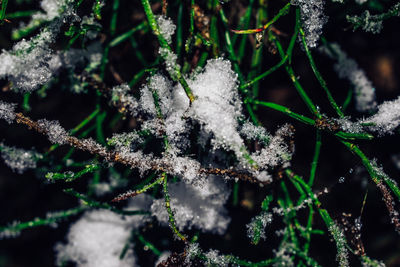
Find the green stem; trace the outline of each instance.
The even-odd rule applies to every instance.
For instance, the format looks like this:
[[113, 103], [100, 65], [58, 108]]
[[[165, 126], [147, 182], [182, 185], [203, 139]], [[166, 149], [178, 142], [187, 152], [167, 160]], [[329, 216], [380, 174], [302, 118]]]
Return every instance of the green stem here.
[[234, 33], [239, 34], [249, 34], [261, 32], [266, 30], [267, 29], [281, 17], [289, 13], [289, 10], [291, 6], [291, 2], [288, 2], [283, 8], [279, 10], [278, 14], [276, 15], [267, 23], [261, 28], [256, 29], [238, 30], [232, 30]]
[[83, 202], [84, 205], [95, 208], [107, 209], [121, 215], [149, 215], [149, 212], [145, 211], [137, 210], [133, 211], [129, 210], [124, 210], [118, 209], [106, 203], [99, 202], [91, 199], [85, 195], [79, 193], [71, 188], [62, 190], [66, 193], [79, 199]]
[[117, 25], [117, 21], [118, 11], [120, 3], [119, 0], [114, 0], [113, 2], [112, 11], [112, 15], [110, 23], [110, 35], [113, 36], [115, 34]]
[[162, 254], [161, 251], [156, 248], [152, 243], [148, 241], [139, 233], [135, 233], [135, 234], [140, 242], [154, 253], [155, 255], [159, 257]]
[[[289, 62], [285, 65], [285, 69], [295, 88], [304, 102], [307, 106], [311, 113], [318, 118], [322, 118], [322, 116], [317, 108], [303, 88], [299, 82], [296, 76], [292, 67]], [[269, 31], [270, 40], [271, 38], [275, 43], [279, 52], [281, 59], [284, 59], [285, 55], [283, 48], [281, 44], [271, 31]], [[299, 21], [298, 17], [300, 16], [298, 12], [296, 12], [296, 20], [295, 33], [298, 32], [299, 28], [298, 21]]]
[[10, 234], [17, 234], [23, 230], [30, 228], [46, 225], [50, 225], [68, 217], [75, 215], [85, 210], [87, 208], [83, 206], [59, 212], [51, 213], [45, 218], [37, 218], [31, 221], [14, 224], [8, 226], [2, 227], [0, 227], [0, 234], [6, 232], [6, 231]]
[[354, 144], [347, 141], [341, 140], [341, 141], [349, 150], [355, 154], [361, 159], [364, 166], [367, 170], [371, 178], [375, 184], [379, 184], [380, 183], [385, 182], [398, 199], [400, 200], [400, 190], [398, 186], [393, 182], [389, 179], [380, 175], [376, 169], [376, 168], [358, 146]]
[[100, 165], [94, 164], [90, 164], [92, 165], [87, 165], [84, 169], [76, 173], [72, 172], [60, 173], [54, 173], [50, 172], [45, 175], [46, 178], [50, 180], [65, 180], [65, 182], [71, 182], [79, 178], [85, 174], [94, 172], [95, 171], [101, 168]]
[[134, 27], [128, 31], [114, 38], [109, 44], [110, 47], [114, 47], [120, 44], [126, 40], [130, 37], [135, 33], [142, 30], [146, 30], [148, 26], [147, 22], [143, 22], [138, 25]]
[[292, 111], [288, 108], [271, 102], [266, 102], [255, 100], [252, 102], [257, 105], [259, 105], [273, 109], [281, 112], [299, 121], [309, 125], [315, 125], [315, 121], [312, 119]]
[[[312, 69], [315, 75], [321, 86], [325, 92], [331, 105], [335, 110], [339, 117], [343, 118], [344, 116], [343, 112], [337, 104], [329, 90], [326, 83], [321, 74], [317, 68], [314, 60], [312, 56], [311, 52], [308, 47], [305, 38], [305, 34], [302, 28], [300, 27], [299, 29], [302, 42], [305, 51], [310, 63]], [[298, 8], [295, 12], [300, 12]], [[301, 23], [300, 21], [296, 23]]]
[[171, 208], [170, 197], [168, 190], [168, 186], [167, 175], [165, 172], [162, 174], [163, 182], [163, 190], [164, 194], [165, 204], [168, 214], [169, 218], [169, 222], [170, 226], [173, 231], [180, 239], [186, 243], [187, 241], [187, 237], [182, 234], [179, 231], [176, 226], [175, 220], [173, 212]]
[[311, 165], [310, 178], [309, 176], [308, 186], [312, 187], [312, 186], [314, 183], [317, 165], [318, 163], [320, 152], [322, 143], [321, 140], [321, 132], [322, 131], [318, 130], [316, 132], [316, 140], [314, 154], [313, 159]]
[[1, 3], [0, 18], [1, 23], [3, 23], [3, 21], [6, 16], [6, 9], [8, 4], [8, 0], [2, 0]]

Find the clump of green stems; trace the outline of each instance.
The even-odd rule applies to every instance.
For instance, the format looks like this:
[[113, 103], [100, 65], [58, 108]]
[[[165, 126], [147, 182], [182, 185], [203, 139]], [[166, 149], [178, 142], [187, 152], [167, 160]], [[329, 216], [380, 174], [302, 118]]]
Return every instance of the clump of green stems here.
[[[356, 143], [360, 140], [374, 140], [374, 136], [368, 133], [350, 133], [334, 128], [332, 119], [323, 114], [328, 107], [319, 108], [319, 104], [312, 100], [309, 90], [302, 85], [293, 67], [293, 52], [296, 45], [301, 46], [311, 69], [330, 105], [329, 109], [336, 114], [335, 118], [345, 118], [345, 111], [351, 100], [351, 92], [347, 97], [343, 105], [338, 104], [327, 83], [320, 72], [314, 58], [314, 52], [309, 49], [306, 44], [299, 8], [288, 3], [284, 4], [275, 14], [268, 14], [269, 9], [265, 0], [250, 0], [246, 11], [237, 25], [238, 29], [232, 29], [225, 13], [224, 7], [218, 0], [207, 0], [205, 5], [210, 15], [209, 36], [202, 36], [201, 32], [196, 32], [194, 7], [197, 1], [175, 1], [178, 8], [178, 22], [174, 48], [168, 44], [161, 33], [149, 0], [141, 0], [146, 20], [134, 26], [122, 34], [117, 34], [118, 14], [120, 14], [120, 0], [113, 0], [107, 38], [98, 77], [103, 82], [108, 67], [110, 50], [126, 42], [130, 44], [136, 58], [144, 67], [133, 75], [129, 83], [130, 87], [138, 86], [140, 80], [159, 66], [164, 59], [160, 57], [151, 63], [147, 61], [136, 40], [135, 34], [153, 34], [157, 39], [159, 46], [177, 54], [180, 61], [184, 63], [182, 68], [174, 68], [169, 75], [182, 86], [191, 103], [197, 101], [185, 78], [191, 67], [189, 56], [195, 45], [203, 48], [194, 67], [203, 67], [207, 58], [216, 57], [224, 53], [231, 61], [240, 83], [239, 87], [247, 113], [254, 124], [261, 125], [256, 110], [262, 108], [267, 108], [286, 115], [289, 120], [294, 120], [308, 126], [315, 134], [315, 146], [308, 177], [300, 177], [294, 169], [287, 168], [283, 170], [281, 179], [277, 181], [282, 194], [275, 202], [284, 209], [298, 205], [307, 198], [311, 199], [308, 209], [306, 226], [300, 222], [294, 210], [284, 215], [284, 219], [287, 229], [283, 235], [281, 246], [288, 242], [294, 244], [291, 254], [292, 259], [297, 261], [299, 266], [319, 266], [309, 255], [312, 235], [329, 235], [329, 229], [336, 223], [315, 194], [314, 187], [323, 139], [325, 135], [332, 135], [337, 142], [345, 147], [360, 160], [368, 172], [371, 180], [377, 185], [384, 183], [396, 197], [400, 201], [400, 190], [397, 185], [377, 172], [372, 161]], [[101, 174], [108, 166], [100, 164], [97, 156], [91, 161], [67, 165], [68, 160], [72, 157], [75, 150], [73, 146], [64, 156], [61, 162], [45, 175], [48, 180], [58, 180], [68, 183], [85, 177], [92, 176], [91, 186], [86, 193], [80, 193], [71, 188], [63, 190], [67, 194], [80, 200], [81, 206], [40, 219], [14, 224], [0, 228], [0, 232], [11, 231], [17, 232], [29, 228], [50, 224], [77, 214], [89, 208], [107, 209], [123, 215], [146, 214], [141, 211], [126, 211], [106, 202], [94, 200], [93, 186], [99, 183]], [[275, 103], [259, 100], [260, 82], [279, 70], [283, 70], [306, 107], [309, 111], [308, 115], [296, 113], [289, 108]], [[168, 177], [166, 172], [155, 172], [135, 186], [132, 196], [147, 192], [164, 194], [165, 206], [168, 212], [170, 229], [186, 246], [194, 240], [177, 229], [168, 189]], [[94, 133], [98, 142], [106, 144], [104, 133], [104, 120], [108, 113], [99, 98], [94, 110], [69, 133], [81, 137]], [[249, 36], [255, 34], [273, 44], [277, 51], [278, 63], [269, 67], [261, 60], [266, 47], [250, 47]], [[282, 42], [273, 27], [282, 17], [293, 16], [293, 28], [287, 47]], [[231, 255], [224, 255], [225, 261], [242, 266], [268, 266], [280, 261], [276, 257], [258, 262], [253, 262]], [[2, 0], [1, 4], [0, 21], [30, 16], [34, 11], [17, 12], [6, 14], [7, 0]], [[161, 252], [140, 233], [134, 233], [132, 238], [146, 245], [155, 254], [159, 256]], [[96, 19], [101, 20], [103, 16], [100, 1], [96, 1], [93, 9]], [[233, 205], [239, 205], [239, 182], [235, 182], [233, 193]], [[261, 211], [267, 211], [273, 193], [266, 195], [261, 207]], [[247, 74], [243, 71], [245, 56], [251, 56], [251, 69]], [[316, 229], [314, 222], [316, 216], [320, 216], [326, 227], [324, 230]], [[69, 36], [68, 48], [72, 46], [82, 33], [78, 32]], [[118, 114], [110, 120], [111, 127], [123, 119], [124, 115]], [[29, 111], [29, 93], [24, 96], [23, 105], [24, 111]], [[45, 160], [60, 146], [52, 145], [45, 154]], [[31, 33], [35, 29], [28, 29], [13, 38], [18, 39]], [[288, 185], [300, 195], [296, 200], [290, 195]], [[256, 29], [249, 29], [254, 14], [256, 14]], [[185, 41], [183, 32], [185, 23], [190, 27]], [[164, 150], [168, 151], [168, 140], [164, 137]], [[67, 168], [80, 168], [76, 171], [61, 172]], [[205, 254], [198, 254], [199, 259], [206, 260]], [[260, 240], [259, 234], [253, 243], [257, 244]], [[131, 171], [127, 170], [123, 176], [128, 176]], [[159, 118], [163, 118], [158, 107]], [[77, 0], [77, 7], [83, 2]], [[157, 95], [153, 96], [157, 105]], [[47, 91], [44, 87], [40, 92]], [[335, 240], [339, 246], [340, 242]]]

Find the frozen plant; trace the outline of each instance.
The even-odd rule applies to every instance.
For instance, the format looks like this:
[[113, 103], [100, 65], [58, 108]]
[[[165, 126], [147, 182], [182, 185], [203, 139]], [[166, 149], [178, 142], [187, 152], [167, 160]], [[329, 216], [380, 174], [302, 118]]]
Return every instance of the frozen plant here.
[[336, 259], [341, 267], [345, 267], [349, 266], [348, 257], [348, 251], [346, 245], [346, 241], [345, 236], [342, 229], [335, 223], [332, 223], [330, 227], [329, 226], [329, 231], [336, 243], [337, 249], [337, 254]]
[[396, 99], [391, 101], [386, 101], [377, 107], [378, 111], [373, 116], [362, 119], [360, 123], [366, 125], [367, 129], [371, 131], [377, 132], [380, 136], [387, 134], [394, 134], [394, 130], [400, 125], [400, 97]]
[[[0, 103], [1, 132], [5, 141], [0, 140], [1, 158], [14, 172], [1, 175], [6, 208], [4, 225], [0, 225], [0, 239], [13, 238], [33, 227], [46, 226], [57, 227], [62, 220], [65, 240], [60, 240], [54, 245], [56, 264], [63, 266], [135, 266], [156, 264], [160, 267], [185, 266], [318, 266], [334, 263], [335, 255], [324, 255], [329, 242], [336, 244], [338, 265], [345, 266], [354, 261], [365, 266], [382, 266], [383, 261], [372, 260], [362, 243], [361, 227], [374, 211], [363, 209], [349, 229], [335, 223], [348, 216], [346, 206], [330, 205], [329, 200], [346, 197], [345, 205], [359, 205], [367, 187], [372, 187], [362, 205], [381, 200], [386, 206], [386, 220], [376, 220], [380, 227], [388, 221], [400, 233], [399, 205], [400, 191], [397, 179], [391, 179], [373, 157], [370, 144], [390, 133], [390, 144], [395, 144], [398, 136], [400, 98], [376, 105], [375, 92], [380, 100], [382, 92], [375, 90], [365, 73], [338, 45], [327, 41], [338, 37], [349, 11], [357, 10], [367, 18], [352, 18], [353, 27], [371, 27], [378, 31], [384, 20], [397, 16], [400, 6], [396, 1], [388, 11], [378, 14], [380, 6], [362, 0], [348, 1], [296, 0], [270, 5], [268, 1], [197, 1], [152, 1], [54, 0], [28, 1], [34, 11], [25, 11], [20, 1], [0, 1], [0, 21], [4, 27], [0, 74], [3, 84]], [[68, 209], [25, 220], [14, 220], [14, 201], [30, 201], [33, 194], [19, 195], [29, 189], [22, 182], [33, 178], [13, 179], [15, 175], [31, 169], [48, 183], [39, 188], [41, 204], [64, 205], [62, 194], [66, 195]], [[324, 80], [324, 71], [319, 71], [321, 55], [314, 52], [320, 40], [325, 45], [320, 49], [333, 60], [338, 77], [347, 79], [354, 90], [337, 85], [335, 75]], [[365, 166], [362, 181], [341, 178], [330, 170], [347, 172], [354, 157]], [[35, 150], [27, 150], [5, 145], [26, 137], [28, 131], [44, 135], [46, 139], [25, 138]], [[357, 51], [368, 36], [361, 32], [355, 37], [349, 32], [341, 42]], [[383, 38], [380, 44], [388, 54], [394, 51], [387, 43]], [[12, 253], [1, 260], [14, 266]], [[30, 246], [30, 251], [40, 252], [40, 246]], [[351, 184], [351, 195], [344, 191]], [[260, 248], [265, 254], [253, 255]], [[371, 59], [375, 58], [375, 50], [371, 48]], [[7, 193], [9, 183], [16, 186]], [[364, 42], [364, 48], [370, 48], [370, 42]], [[392, 145], [393, 155], [400, 153]], [[299, 105], [296, 95], [305, 103]], [[357, 112], [348, 107], [354, 103]], [[383, 70], [393, 65], [384, 63]]]
[[38, 121], [38, 125], [43, 128], [48, 129], [47, 134], [50, 142], [51, 142], [55, 144], [64, 144], [67, 142], [68, 134], [66, 130], [62, 127], [58, 121], [49, 121], [45, 119], [43, 119]]
[[12, 123], [15, 119], [15, 111], [16, 104], [8, 103], [4, 102], [0, 100], [0, 119], [4, 120], [9, 123]]
[[61, 27], [68, 17], [75, 16], [73, 9], [73, 1], [67, 0], [44, 0], [41, 2], [42, 8], [47, 12], [44, 14], [38, 13], [34, 19], [52, 21], [36, 35], [27, 40], [22, 40], [13, 46], [12, 51], [3, 50], [0, 55], [0, 59], [2, 63], [0, 67], [0, 78], [7, 78], [12, 83], [12, 87], [17, 91], [30, 92], [37, 89], [42, 85], [50, 81], [54, 74], [58, 71], [61, 66], [60, 57], [58, 53], [54, 53], [50, 47], [50, 44], [55, 41]]
[[176, 27], [174, 23], [173, 23], [171, 19], [165, 16], [158, 16], [157, 18], [157, 22], [160, 28], [161, 33], [169, 45], [172, 41], [172, 34], [173, 36], [176, 28]]
[[335, 71], [337, 72], [339, 77], [343, 79], [346, 78], [354, 87], [354, 94], [356, 102], [356, 109], [361, 112], [364, 112], [372, 110], [376, 107], [375, 93], [375, 89], [363, 70], [359, 68], [358, 64], [352, 59], [347, 56], [347, 55], [340, 47], [337, 43], [332, 43], [327, 46], [323, 46], [320, 50], [331, 58], [336, 60], [337, 62], [334, 66]]
[[265, 229], [272, 221], [272, 214], [265, 212], [263, 212], [259, 215], [258, 215], [252, 219], [250, 223], [246, 225], [248, 237], [253, 241], [251, 242], [257, 244], [259, 239], [266, 239]]
[[[365, 10], [360, 16], [354, 15], [347, 15], [346, 17], [347, 21], [353, 24], [353, 30], [361, 28], [366, 32], [370, 32], [374, 34], [380, 33], [383, 28], [383, 21], [391, 17], [400, 16], [400, 3], [397, 2], [386, 12], [379, 14], [371, 15], [369, 10]], [[364, 0], [359, 0], [358, 3], [361, 4], [365, 2]]]
[[321, 0], [292, 0], [292, 4], [299, 6], [301, 15], [301, 19], [305, 34], [306, 43], [309, 48], [314, 48], [316, 47], [322, 33], [322, 30], [328, 19], [324, 12], [325, 1]]
[[7, 146], [1, 143], [0, 144], [0, 148], [1, 156], [5, 164], [10, 167], [14, 171], [20, 174], [24, 172], [25, 170], [30, 169], [35, 169], [37, 165], [37, 161], [41, 159], [42, 155], [32, 150], [28, 150], [12, 147]]

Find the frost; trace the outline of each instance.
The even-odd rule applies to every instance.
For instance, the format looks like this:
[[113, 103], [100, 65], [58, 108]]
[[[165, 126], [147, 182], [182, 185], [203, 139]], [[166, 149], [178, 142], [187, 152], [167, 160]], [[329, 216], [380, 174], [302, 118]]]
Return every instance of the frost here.
[[386, 265], [385, 266], [384, 262], [369, 258], [368, 256], [364, 255], [362, 256], [361, 257], [361, 261], [362, 267], [385, 267]]
[[333, 120], [339, 125], [341, 130], [345, 132], [352, 133], [359, 133], [363, 132], [363, 126], [358, 122], [352, 122], [349, 117], [343, 117], [345, 118], [335, 119]]
[[16, 221], [12, 221], [14, 222], [10, 223], [5, 227], [3, 228], [6, 228], [1, 230], [3, 231], [0, 231], [0, 240], [13, 238], [18, 237], [21, 233], [22, 232], [18, 229], [18, 225], [22, 222]]
[[171, 252], [169, 251], [164, 251], [159, 257], [157, 261], [154, 265], [155, 267], [162, 263], [164, 261], [168, 259], [168, 258], [171, 254]]
[[67, 140], [69, 136], [66, 130], [60, 125], [58, 121], [49, 121], [45, 119], [42, 119], [37, 121], [38, 124], [41, 128], [46, 129], [46, 133], [50, 142], [54, 144], [58, 144], [62, 145], [67, 143]]
[[395, 100], [390, 101], [386, 101], [378, 106], [378, 110], [376, 114], [368, 118], [361, 120], [361, 123], [367, 125], [366, 128], [371, 131], [378, 132], [379, 135], [390, 134], [394, 134], [394, 130], [400, 125], [400, 96]]
[[349, 266], [348, 257], [348, 251], [346, 245], [346, 241], [345, 236], [342, 230], [343, 229], [340, 229], [338, 225], [334, 223], [332, 223], [329, 227], [329, 231], [333, 237], [336, 243], [337, 250], [337, 254], [336, 259], [338, 261], [339, 265], [344, 267]]
[[186, 182], [192, 183], [199, 179], [201, 177], [200, 172], [200, 163], [197, 161], [188, 157], [180, 157], [173, 153], [169, 153], [163, 158], [163, 162], [164, 160], [166, 165], [169, 162], [173, 163], [172, 164], [171, 169], [171, 174], [176, 175], [183, 178]]
[[[18, 90], [31, 92], [43, 84], [49, 82], [54, 73], [58, 71], [59, 67], [61, 66], [60, 59], [58, 54], [53, 54], [51, 49], [48, 46], [53, 36], [48, 30], [44, 30], [33, 40], [29, 41], [23, 40], [16, 44], [10, 52], [5, 50], [4, 49], [0, 55], [0, 60], [2, 63], [0, 66], [0, 78], [5, 78], [7, 77], [12, 84], [14, 89]], [[48, 34], [52, 35], [49, 38]]]
[[247, 121], [243, 124], [241, 128], [240, 133], [245, 136], [246, 139], [251, 140], [256, 140], [261, 142], [264, 144], [268, 144], [271, 137], [264, 127], [260, 126], [257, 126], [252, 123]]
[[111, 101], [112, 101], [114, 105], [121, 105], [119, 110], [127, 110], [129, 111], [131, 115], [136, 115], [137, 110], [139, 105], [137, 100], [131, 95], [128, 93], [131, 91], [128, 85], [127, 84], [124, 84], [113, 87], [111, 91], [111, 96], [112, 94]]
[[369, 0], [355, 0], [356, 3], [360, 5], [361, 5], [367, 2]]
[[257, 240], [261, 238], [265, 240], [266, 239], [265, 230], [266, 226], [270, 224], [272, 221], [272, 214], [266, 212], [262, 212], [261, 214], [253, 218], [250, 223], [246, 225], [247, 230], [247, 234], [248, 236], [252, 241]]
[[350, 22], [356, 25], [360, 25], [354, 27], [354, 30], [360, 26], [361, 26], [364, 31], [369, 32], [376, 34], [380, 33], [383, 27], [382, 20], [375, 20], [368, 10], [366, 10], [359, 16], [347, 16], [346, 19]]
[[205, 258], [206, 256], [206, 262], [205, 260], [206, 266], [219, 266], [221, 267], [228, 266], [229, 262], [223, 255], [220, 255], [220, 252], [217, 250], [211, 249], [205, 253], [204, 254]]
[[278, 250], [274, 250], [275, 257], [277, 258], [277, 262], [272, 265], [275, 267], [282, 267], [280, 266], [290, 267], [295, 266], [292, 258], [292, 254], [295, 252], [293, 251], [294, 245], [291, 243], [287, 243], [289, 242], [286, 241], [282, 242], [279, 249]]
[[273, 168], [279, 165], [288, 164], [292, 156], [293, 151], [289, 151], [291, 150], [287, 143], [285, 139], [292, 137], [293, 133], [291, 126], [287, 124], [278, 129], [275, 135], [271, 139], [267, 146], [258, 151], [251, 154], [251, 158], [256, 162], [259, 167], [264, 169]]
[[204, 251], [200, 248], [198, 243], [190, 243], [187, 247], [185, 251], [187, 252], [185, 262], [189, 267], [192, 260], [196, 258], [200, 255], [205, 256], [201, 258], [205, 265], [206, 266], [216, 266], [220, 267], [229, 266], [229, 258], [223, 255], [222, 256], [218, 250], [212, 249], [206, 252]]
[[108, 144], [114, 146], [119, 150], [125, 148], [123, 147], [128, 147], [131, 149], [135, 150], [136, 146], [141, 144], [144, 142], [144, 138], [135, 131], [132, 131], [134, 132], [115, 134], [113, 134], [112, 138], [108, 138], [107, 141]]
[[6, 121], [10, 124], [11, 123], [15, 120], [16, 115], [15, 114], [15, 110], [16, 104], [12, 103], [7, 103], [0, 100], [0, 119], [4, 119]]
[[178, 59], [177, 55], [167, 48], [160, 48], [159, 50], [159, 54], [161, 55], [165, 62], [166, 69], [171, 76], [176, 76], [175, 72], [181, 68], [177, 62], [177, 58]]
[[175, 32], [176, 27], [171, 19], [165, 16], [157, 16], [156, 18], [159, 26], [161, 35], [162, 35], [169, 45], [170, 43], [171, 45], [172, 37], [172, 36]]
[[306, 0], [292, 0], [292, 4], [299, 6], [301, 14], [302, 25], [304, 30], [306, 43], [309, 48], [315, 48], [320, 37], [322, 33], [322, 29], [324, 25], [327, 21], [327, 17], [325, 16], [324, 11], [325, 1], [321, 0], [312, 0], [314, 1]]
[[375, 90], [372, 84], [368, 79], [364, 71], [360, 69], [357, 63], [353, 59], [349, 58], [346, 53], [342, 50], [338, 44], [334, 43], [329, 45], [329, 47], [326, 46], [319, 49], [330, 57], [337, 60], [337, 62], [334, 66], [334, 68], [340, 78], [345, 78], [349, 80], [349, 82], [353, 84], [354, 88], [354, 92], [356, 104], [356, 109], [361, 112], [369, 111], [376, 107], [375, 94]]
[[312, 203], [312, 201], [310, 198], [306, 198], [308, 199], [305, 199], [299, 204], [295, 206], [285, 208], [281, 207], [280, 208], [276, 207], [275, 207], [272, 209], [274, 213], [280, 216], [283, 216], [290, 213], [290, 212], [297, 211], [304, 208], [308, 205]]
[[74, 1], [68, 0], [42, 0], [41, 5], [46, 13], [38, 13], [33, 16], [31, 23], [35, 24], [35, 21], [52, 21], [38, 33], [28, 41], [24, 39], [14, 45], [11, 51], [3, 50], [0, 56], [1, 65], [0, 66], [0, 78], [8, 78], [16, 91], [29, 92], [36, 90], [42, 85], [50, 81], [53, 75], [58, 71], [61, 66], [60, 57], [58, 53], [53, 53], [50, 45], [55, 39], [62, 25], [68, 17], [72, 16], [76, 18], [73, 9]]
[[[71, 227], [67, 236], [68, 244], [57, 243], [55, 247], [57, 254], [57, 264], [61, 266], [64, 261], [71, 261], [76, 263], [80, 267], [113, 267], [136, 266], [136, 260], [132, 249], [129, 249], [122, 261], [119, 257], [130, 237], [132, 229], [137, 228], [144, 223], [143, 216], [124, 217], [108, 210], [95, 210], [88, 211], [76, 222]], [[145, 195], [141, 195], [136, 197], [129, 205], [131, 209], [147, 209], [149, 206], [149, 197]]]
[[[224, 205], [229, 196], [229, 191], [223, 181], [218, 178], [213, 176], [209, 176], [203, 185], [193, 185], [180, 182], [173, 184], [169, 184], [169, 191], [171, 198], [171, 207], [174, 213], [176, 225], [180, 230], [196, 228], [204, 232], [210, 232], [222, 234], [226, 231], [230, 220], [226, 215], [227, 212]], [[165, 208], [165, 203], [164, 199], [158, 199], [152, 204], [151, 211], [153, 215], [157, 217], [157, 220], [168, 225], [168, 214]]]
[[29, 169], [33, 169], [37, 167], [37, 162], [42, 156], [38, 153], [32, 150], [26, 150], [13, 147], [5, 146], [4, 144], [0, 143], [1, 156], [4, 161], [4, 163], [8, 166], [14, 171], [20, 174], [24, 172], [25, 170]]

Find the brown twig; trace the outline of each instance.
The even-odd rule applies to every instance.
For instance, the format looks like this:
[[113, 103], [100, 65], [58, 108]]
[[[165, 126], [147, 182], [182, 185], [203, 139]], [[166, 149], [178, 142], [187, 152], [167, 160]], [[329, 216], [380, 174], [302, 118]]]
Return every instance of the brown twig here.
[[[78, 149], [101, 157], [110, 162], [120, 163], [133, 168], [140, 168], [144, 163], [140, 157], [131, 157], [128, 155], [124, 155], [116, 151], [110, 151], [105, 147], [99, 144], [92, 139], [79, 139], [73, 136], [67, 136], [65, 142], [65, 143]], [[231, 169], [207, 168], [200, 168], [199, 171], [202, 174], [225, 176], [228, 176], [232, 178], [255, 183], [268, 184], [268, 182], [261, 182], [248, 173], [236, 171]], [[16, 122], [45, 135], [49, 134], [49, 130], [37, 122], [32, 120], [21, 113], [15, 113]], [[145, 163], [149, 166], [149, 170], [162, 172], [173, 173], [173, 162], [169, 163], [163, 160], [153, 159]]]

